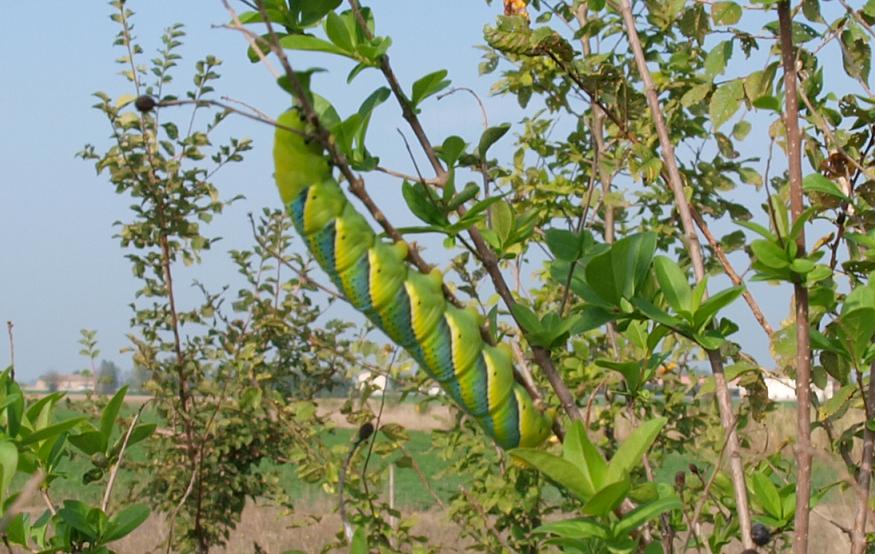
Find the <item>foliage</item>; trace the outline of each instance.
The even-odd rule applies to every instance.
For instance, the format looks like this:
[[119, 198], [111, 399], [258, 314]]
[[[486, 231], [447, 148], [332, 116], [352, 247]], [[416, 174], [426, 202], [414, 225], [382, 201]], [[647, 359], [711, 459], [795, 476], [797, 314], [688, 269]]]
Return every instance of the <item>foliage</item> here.
[[[64, 394], [53, 393], [36, 400], [28, 399], [11, 376], [13, 368], [7, 368], [0, 376], [0, 405], [2, 409], [0, 452], [0, 505], [2, 509], [2, 530], [4, 543], [19, 545], [25, 549], [48, 553], [61, 552], [110, 553], [109, 544], [130, 534], [145, 521], [151, 511], [146, 505], [132, 504], [109, 512], [108, 504], [114, 481], [113, 476], [121, 464], [125, 449], [149, 437], [156, 427], [152, 424], [137, 424], [136, 418], [126, 424], [118, 415], [127, 390], [122, 388], [107, 404], [101, 413], [99, 427], [94, 427], [83, 416], [56, 421], [55, 410]], [[77, 500], [65, 500], [62, 506], [55, 505], [51, 499], [52, 483], [61, 476], [58, 462], [78, 451], [90, 458], [91, 468], [83, 476], [83, 482], [105, 481], [104, 501], [99, 505], [93, 505]], [[40, 491], [47, 508], [37, 517], [21, 510], [24, 504]], [[18, 490], [12, 487], [13, 479], [19, 471], [30, 479]]]
[[[452, 291], [484, 316], [483, 336], [514, 342], [522, 380], [545, 392], [540, 407], [565, 414], [563, 446], [496, 452], [476, 431], [471, 419], [460, 412], [452, 429], [434, 435], [435, 451], [472, 484], [452, 497], [448, 511], [473, 549], [535, 552], [550, 543], [571, 552], [655, 552], [706, 546], [716, 553], [764, 536], [782, 546], [808, 537], [807, 514], [837, 483], [817, 484], [809, 499], [796, 476], [810, 454], [786, 444], [749, 448], [772, 405], [767, 396], [765, 363], [751, 355], [754, 330], [740, 337], [736, 301], [743, 297], [771, 346], [779, 377], [806, 379], [798, 360], [814, 359], [810, 381], [822, 388], [834, 380], [839, 392], [817, 408], [814, 424], [829, 435], [831, 463], [848, 470], [838, 483], [866, 491], [858, 509], [866, 513], [873, 445], [871, 368], [875, 362], [875, 229], [873, 95], [868, 86], [875, 10], [804, 0], [793, 24], [775, 17], [790, 12], [786, 2], [646, 3], [633, 13], [628, 2], [532, 1], [527, 12], [515, 6], [484, 31], [483, 74], [495, 74], [494, 93], [514, 96], [528, 115], [517, 125], [488, 126], [478, 137], [429, 137], [417, 118], [452, 81], [447, 70], [430, 68], [404, 85], [390, 65], [391, 37], [379, 35], [377, 13], [354, 2], [259, 1], [238, 19], [253, 33], [249, 57], [278, 56], [285, 73], [277, 82], [304, 114], [310, 139], [393, 241], [429, 232], [444, 239], [459, 286]], [[270, 496], [273, 485], [252, 470], [264, 459], [289, 459], [302, 477], [344, 497], [348, 518], [335, 546], [349, 542], [355, 551], [430, 548], [375, 491], [392, 466], [416, 463], [403, 453], [405, 429], [381, 424], [365, 450], [366, 437], [333, 451], [313, 439], [325, 425], [311, 399], [335, 386], [338, 365], [389, 369], [396, 386], [407, 394], [424, 388], [424, 378], [364, 335], [348, 340], [341, 322], [319, 327], [317, 295], [304, 259], [287, 255], [289, 223], [280, 213], [266, 212], [253, 224], [257, 247], [230, 255], [247, 283], [225, 309], [226, 292], [204, 292], [202, 304], [180, 309], [172, 278], [179, 262], [192, 265], [218, 240], [201, 229], [227, 205], [210, 180], [216, 168], [242, 159], [248, 140], [212, 147], [211, 132], [231, 112], [223, 106], [205, 130], [183, 132], [169, 119], [171, 106], [209, 107], [219, 61], [209, 56], [196, 65], [195, 88], [183, 101], [163, 90], [177, 61], [181, 29], [171, 27], [150, 74], [133, 60], [141, 51], [130, 33], [129, 10], [115, 2], [126, 74], [136, 93], [116, 99], [98, 96], [118, 143], [103, 154], [88, 146], [83, 152], [120, 192], [135, 198], [134, 219], [120, 225], [119, 238], [141, 283], [132, 318], [134, 361], [151, 372], [149, 387], [171, 429], [150, 443], [154, 458], [149, 489], [157, 507], [179, 519], [185, 547], [205, 550], [227, 537], [247, 497]], [[367, 174], [384, 169], [367, 133], [372, 115], [393, 98], [435, 173], [399, 178], [402, 198], [421, 226], [394, 228], [391, 211], [368, 203]], [[381, 73], [389, 85], [359, 92], [360, 109], [343, 115], [321, 94], [317, 70], [306, 67], [308, 51], [335, 56], [348, 64], [351, 87], [362, 72]], [[775, 331], [756, 302], [757, 280], [794, 292], [795, 308]], [[357, 426], [373, 420], [368, 387], [351, 392], [344, 413]], [[798, 142], [806, 159], [804, 180], [787, 171], [770, 176], [776, 151], [791, 157]], [[673, 454], [692, 463], [671, 482], [654, 482], [656, 471]], [[796, 132], [785, 79], [799, 86], [801, 138]], [[727, 382], [735, 379], [746, 393], [737, 405], [728, 404]], [[506, 283], [503, 270], [523, 274], [537, 270], [535, 282]], [[842, 56], [843, 79], [828, 76], [829, 60]], [[789, 36], [795, 44], [789, 67], [780, 56]], [[865, 525], [851, 534], [858, 552], [865, 541]], [[272, 276], [284, 266], [294, 268], [294, 280]], [[495, 153], [514, 140], [510, 159]], [[408, 260], [427, 269], [415, 249]], [[740, 259], [750, 263], [750, 272], [735, 270]], [[863, 418], [841, 418], [861, 406]], [[810, 421], [803, 404], [799, 429]], [[752, 533], [749, 519], [768, 531]]]

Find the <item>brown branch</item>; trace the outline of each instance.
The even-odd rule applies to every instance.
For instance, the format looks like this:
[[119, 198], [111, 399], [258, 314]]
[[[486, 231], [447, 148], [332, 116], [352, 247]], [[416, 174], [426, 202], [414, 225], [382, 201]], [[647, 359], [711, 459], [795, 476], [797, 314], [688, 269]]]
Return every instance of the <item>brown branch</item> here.
[[398, 443], [396, 446], [403, 455], [410, 459], [412, 468], [420, 481], [435, 501], [438, 506], [443, 510], [446, 510], [446, 505], [434, 489], [429, 480], [414, 457], [406, 450], [402, 444]]
[[[706, 277], [701, 245], [692, 221], [691, 211], [684, 192], [684, 187], [666, 122], [664, 118], [656, 90], [637, 31], [636, 24], [629, 0], [620, 0], [619, 7], [625, 24], [627, 37], [633, 52], [637, 68], [645, 87], [645, 94], [654, 122], [660, 144], [663, 161], [667, 174], [669, 187], [674, 195], [676, 205], [684, 231], [689, 254], [698, 283]], [[727, 446], [730, 463], [730, 468], [743, 544], [745, 548], [751, 548], [755, 546], [751, 538], [751, 522], [749, 505], [739, 444], [721, 354], [715, 350], [706, 350], [714, 376], [717, 401], [722, 425], [728, 434]]]
[[[851, 533], [852, 543], [851, 554], [864, 554], [867, 545], [866, 530], [870, 491], [870, 484], [873, 465], [873, 454], [875, 454], [875, 432], [870, 429], [869, 425], [864, 426], [863, 445], [860, 468], [856, 480], [856, 486], [857, 504], [853, 528]], [[867, 396], [866, 409], [866, 420], [870, 422], [875, 415], [875, 382], [872, 377], [875, 373], [875, 362], [870, 367], [870, 373]]]
[[179, 501], [168, 518], [169, 526], [165, 552], [166, 554], [170, 554], [173, 540], [173, 534], [177, 515], [193, 490], [198, 477], [197, 467], [195, 467], [187, 487]]
[[470, 506], [474, 507], [483, 520], [483, 523], [486, 528], [496, 539], [506, 552], [514, 552], [515, 550], [508, 544], [506, 540], [490, 521], [488, 515], [482, 506], [464, 487], [460, 487], [460, 491], [462, 492]]
[[[438, 179], [443, 183], [448, 175], [437, 156], [409, 100], [402, 89], [392, 69], [387, 54], [381, 58], [381, 70], [402, 110], [402, 115], [413, 131], [431, 164]], [[496, 289], [509, 310], [516, 303], [498, 265], [498, 260], [495, 254], [488, 246], [477, 228], [473, 227], [468, 231], [475, 248], [475, 252], [487, 271]], [[534, 360], [540, 366], [557, 395], [564, 409], [572, 419], [581, 420], [581, 415], [567, 386], [554, 366], [548, 350], [537, 346], [532, 346]], [[360, 30], [369, 39], [371, 35], [364, 18], [357, 0], [347, 0], [357, 20]], [[514, 318], [518, 328], [523, 329], [522, 325]], [[463, 208], [459, 213], [464, 214]]]
[[376, 170], [382, 173], [408, 181], [413, 182], [418, 182], [426, 185], [438, 187], [442, 186], [442, 182], [436, 179], [426, 179], [421, 176], [414, 176], [407, 174], [381, 166], [377, 166]]
[[[794, 295], [797, 354], [796, 359], [797, 434], [796, 451], [797, 472], [796, 487], [796, 510], [794, 524], [794, 553], [803, 554], [808, 553], [812, 462], [811, 445], [811, 401], [810, 396], [811, 362], [808, 290], [803, 282], [795, 282]], [[792, 38], [792, 18], [789, 0], [782, 0], [777, 5], [782, 63], [784, 72], [785, 104], [784, 124], [786, 129], [790, 196], [790, 210], [793, 221], [797, 220], [803, 212], [804, 206], [802, 187], [801, 150], [801, 135], [799, 127], [799, 118], [796, 63]], [[805, 256], [805, 236], [803, 228], [796, 240], [798, 256]]]
[[274, 249], [268, 244], [258, 235], [252, 213], [249, 213], [248, 216], [253, 237], [257, 244], [273, 257], [281, 264], [292, 270], [304, 284], [313, 286], [325, 293], [330, 297], [337, 300], [345, 298], [340, 293], [328, 287], [322, 285], [309, 277], [309, 275], [301, 268], [296, 267], [289, 262], [282, 254]]
[[[437, 156], [417, 116], [411, 102], [402, 88], [392, 68], [387, 54], [382, 54], [380, 61], [380, 68], [402, 110], [402, 117], [407, 121], [439, 179], [445, 182], [447, 177], [447, 173]], [[374, 38], [364, 18], [357, 0], [348, 0], [349, 4], [361, 31], [368, 40]]]

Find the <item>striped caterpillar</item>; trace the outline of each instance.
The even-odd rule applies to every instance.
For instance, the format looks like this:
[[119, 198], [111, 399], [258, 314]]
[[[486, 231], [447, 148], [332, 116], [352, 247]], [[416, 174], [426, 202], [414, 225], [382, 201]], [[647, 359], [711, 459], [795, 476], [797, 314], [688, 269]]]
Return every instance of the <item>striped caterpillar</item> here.
[[504, 449], [541, 444], [551, 432], [551, 418], [536, 409], [528, 392], [514, 381], [510, 348], [505, 344], [493, 346], [484, 343], [480, 335], [481, 316], [475, 310], [458, 308], [447, 302], [442, 289], [442, 274], [436, 269], [427, 274], [421, 273], [406, 262], [408, 247], [404, 242], [387, 243], [377, 238], [370, 225], [348, 200], [337, 181], [333, 179], [321, 147], [304, 139], [305, 126], [297, 109], [292, 108], [279, 117], [274, 146], [275, 178], [283, 201], [296, 229], [319, 264], [350, 303], [386, 334], [394, 342], [405, 349], [462, 409], [477, 421], [486, 433]]

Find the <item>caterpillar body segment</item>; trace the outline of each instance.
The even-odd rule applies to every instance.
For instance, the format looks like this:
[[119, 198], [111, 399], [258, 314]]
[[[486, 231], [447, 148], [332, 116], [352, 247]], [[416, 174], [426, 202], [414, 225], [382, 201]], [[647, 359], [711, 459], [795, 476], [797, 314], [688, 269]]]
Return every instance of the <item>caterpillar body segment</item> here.
[[[368, 222], [354, 207], [334, 179], [319, 147], [306, 141], [300, 134], [278, 127], [275, 139], [274, 152], [277, 186], [295, 227], [319, 264], [346, 298], [394, 342], [405, 349], [457, 404], [462, 408], [503, 448], [539, 445], [550, 435], [552, 419], [536, 409], [527, 391], [514, 381], [510, 348], [503, 344], [492, 346], [484, 343], [480, 333], [482, 318], [475, 310], [458, 308], [448, 303], [442, 291], [443, 279], [438, 269], [424, 275], [406, 262], [409, 247], [403, 242], [388, 243], [378, 239]], [[283, 127], [302, 130], [306, 127], [293, 108], [281, 116], [278, 122]]]

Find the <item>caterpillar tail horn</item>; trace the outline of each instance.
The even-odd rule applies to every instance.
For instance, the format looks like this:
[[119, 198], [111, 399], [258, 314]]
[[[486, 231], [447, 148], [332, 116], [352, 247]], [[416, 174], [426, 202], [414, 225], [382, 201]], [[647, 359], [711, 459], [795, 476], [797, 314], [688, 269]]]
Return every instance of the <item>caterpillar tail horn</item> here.
[[296, 229], [319, 264], [350, 303], [378, 327], [394, 342], [405, 349], [460, 407], [473, 418], [498, 445], [506, 449], [522, 446], [539, 446], [551, 434], [552, 416], [537, 410], [527, 390], [514, 381], [511, 351], [507, 344], [492, 346], [483, 342], [480, 332], [481, 316], [472, 310], [458, 308], [447, 302], [442, 290], [443, 278], [438, 270], [425, 275], [406, 263], [407, 246], [404, 242], [388, 243], [378, 239], [370, 225], [349, 201], [336, 181], [319, 145], [306, 139], [306, 125], [294, 107], [279, 118], [274, 147], [275, 177], [280, 194]]

